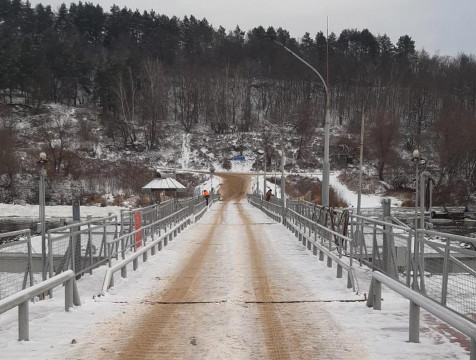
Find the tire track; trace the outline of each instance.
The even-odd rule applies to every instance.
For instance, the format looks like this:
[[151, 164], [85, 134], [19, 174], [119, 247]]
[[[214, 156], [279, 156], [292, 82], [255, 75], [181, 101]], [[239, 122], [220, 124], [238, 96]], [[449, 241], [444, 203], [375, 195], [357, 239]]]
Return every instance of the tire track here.
[[256, 301], [264, 303], [258, 305], [261, 323], [266, 337], [265, 341], [269, 359], [291, 359], [290, 351], [290, 346], [286, 342], [286, 338], [284, 330], [279, 317], [279, 312], [275, 304], [272, 304], [273, 300], [272, 291], [269, 284], [265, 261], [262, 252], [261, 246], [255, 238], [250, 225], [250, 221], [243, 209], [241, 204], [238, 204], [239, 215], [245, 225], [245, 229], [248, 241], [251, 266], [253, 273], [253, 279]]
[[[180, 355], [179, 349], [174, 342], [180, 336], [173, 334], [174, 321], [174, 317], [179, 307], [179, 303], [185, 301], [189, 292], [193, 289], [200, 276], [203, 264], [208, 253], [213, 240], [216, 229], [216, 225], [223, 221], [223, 213], [227, 204], [222, 204], [214, 221], [204, 240], [189, 258], [185, 266], [163, 292], [149, 296], [146, 301], [152, 302], [157, 301], [168, 303], [172, 303], [172, 305], [155, 305], [138, 320], [139, 325], [128, 338], [126, 344], [123, 348], [119, 359], [124, 360], [128, 359], [161, 358], [165, 359]], [[172, 333], [170, 337], [166, 335]]]

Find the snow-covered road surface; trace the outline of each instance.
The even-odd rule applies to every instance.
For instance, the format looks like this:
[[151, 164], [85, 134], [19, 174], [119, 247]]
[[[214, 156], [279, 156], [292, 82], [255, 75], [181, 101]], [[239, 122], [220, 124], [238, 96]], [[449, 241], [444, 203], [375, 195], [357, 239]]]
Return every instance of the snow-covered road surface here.
[[129, 278], [125, 280], [116, 276], [115, 288], [107, 295], [93, 300], [91, 295], [99, 292], [104, 271], [100, 269], [93, 276], [85, 275], [78, 283], [84, 305], [67, 314], [61, 311], [61, 290], [53, 300], [41, 302], [32, 306], [31, 342], [18, 343], [15, 339], [15, 312], [5, 313], [0, 324], [0, 358], [71, 359], [386, 359], [467, 359], [467, 351], [440, 334], [435, 329], [422, 322], [421, 344], [407, 344], [408, 302], [384, 289], [383, 311], [374, 311], [364, 306], [363, 297], [346, 288], [346, 280], [335, 278], [335, 269], [328, 268], [300, 244], [292, 234], [242, 199], [250, 184], [247, 178], [230, 175], [224, 177], [221, 189], [224, 201], [217, 204], [196, 224], [188, 228], [157, 255], [152, 257], [135, 272], [129, 271]]

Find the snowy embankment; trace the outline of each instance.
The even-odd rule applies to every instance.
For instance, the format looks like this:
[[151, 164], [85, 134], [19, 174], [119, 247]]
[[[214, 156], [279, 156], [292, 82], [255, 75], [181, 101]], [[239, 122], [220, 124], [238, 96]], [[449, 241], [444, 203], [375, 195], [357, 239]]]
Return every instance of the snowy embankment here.
[[[357, 207], [358, 195], [357, 193], [352, 191], [338, 179], [339, 175], [339, 172], [334, 172], [330, 174], [330, 186], [348, 203], [350, 208]], [[384, 198], [390, 198], [377, 195], [370, 195], [362, 194], [361, 199], [361, 208], [369, 208], [382, 207], [381, 203]], [[259, 193], [263, 194], [263, 176], [251, 176], [251, 191], [254, 192], [256, 188], [257, 178], [258, 180], [258, 185]], [[280, 197], [280, 180], [279, 177], [276, 186], [273, 182], [267, 181], [267, 189], [271, 189], [274, 195]], [[302, 176], [308, 176], [316, 177], [322, 182], [322, 174], [313, 174], [303, 173]], [[396, 198], [390, 197], [392, 201], [392, 206], [399, 206], [402, 202]], [[275, 187], [276, 189], [276, 195], [275, 192]], [[271, 173], [268, 177], [272, 175]]]

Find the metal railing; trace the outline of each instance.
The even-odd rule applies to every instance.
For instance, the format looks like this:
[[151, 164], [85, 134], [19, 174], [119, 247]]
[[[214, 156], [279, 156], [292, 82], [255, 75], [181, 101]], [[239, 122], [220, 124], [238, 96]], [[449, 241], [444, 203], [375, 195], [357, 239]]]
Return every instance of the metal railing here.
[[[166, 217], [148, 225], [142, 227], [130, 233], [108, 242], [109, 262], [109, 268], [106, 273], [101, 294], [102, 296], [107, 292], [109, 288], [114, 286], [114, 274], [121, 269], [121, 276], [127, 279], [127, 265], [132, 262], [134, 271], [138, 269], [140, 255], [145, 263], [148, 258], [148, 251], [153, 256], [164, 247], [175, 237], [190, 224], [199, 220], [215, 201], [218, 201], [219, 197], [210, 197], [208, 207], [205, 200], [197, 203], [197, 199], [193, 199], [183, 204], [182, 209]], [[117, 257], [120, 252], [122, 259], [119, 263], [112, 265], [112, 258]], [[125, 254], [128, 249], [134, 251], [131, 255], [126, 258]], [[138, 244], [136, 235], [141, 233], [141, 239]], [[146, 236], [149, 231], [151, 239], [149, 243]], [[161, 233], [163, 228], [164, 234]]]
[[[287, 201], [285, 224], [289, 222], [312, 238], [317, 235], [317, 241], [329, 252], [340, 258], [345, 257], [350, 265], [353, 258], [361, 266], [366, 265], [375, 271], [379, 271], [420, 293], [430, 299], [464, 317], [469, 321], [476, 322], [476, 253], [473, 249], [476, 244], [476, 239], [440, 232], [418, 229], [415, 237], [415, 230], [400, 222], [395, 224], [393, 218], [388, 215], [382, 220], [357, 215], [350, 212], [323, 208], [301, 200], [297, 201]], [[277, 201], [266, 202], [254, 195], [249, 197], [253, 203], [277, 221], [283, 212], [281, 203]], [[474, 246], [463, 246], [471, 243]]]
[[401, 283], [379, 272], [373, 272], [372, 276], [372, 280], [374, 288], [371, 304], [375, 310], [381, 310], [381, 285], [382, 283], [410, 301], [409, 328], [409, 342], [419, 343], [420, 319], [420, 307], [432, 314], [464, 334], [470, 338], [470, 360], [476, 360], [476, 325], [468, 320], [458, 316], [454, 316], [454, 313], [442, 305], [437, 304], [418, 292], [410, 289]]
[[76, 275], [79, 276], [87, 272], [92, 273], [93, 269], [106, 263], [108, 258], [106, 241], [116, 238], [119, 232], [118, 215], [110, 215], [108, 217], [76, 223], [50, 230], [47, 232], [48, 250], [48, 268], [49, 276], [51, 277], [69, 269], [73, 270]]
[[[104, 295], [109, 289], [109, 288], [114, 286], [114, 274], [121, 269], [121, 277], [127, 278], [127, 265], [133, 262], [133, 270], [137, 271], [139, 263], [138, 260], [141, 254], [145, 263], [149, 257], [147, 255], [150, 250], [152, 256], [156, 254], [156, 250], [161, 251], [163, 246], [167, 246], [168, 242], [170, 241], [189, 225], [192, 223], [192, 217], [189, 213], [188, 217], [183, 218], [166, 232], [157, 238], [152, 237], [150, 243], [144, 246], [135, 252], [130, 256], [112, 266], [110, 266], [105, 275], [101, 295]], [[152, 226], [152, 224], [147, 226]]]
[[2, 239], [14, 239], [17, 241], [4, 242], [0, 247], [0, 299], [5, 298], [21, 290], [34, 285], [34, 272], [41, 274], [42, 270], [41, 263], [41, 254], [33, 259], [30, 229], [22, 230], [5, 233], [0, 233], [0, 243], [3, 243]]
[[[303, 246], [312, 251], [316, 257], [319, 251], [319, 260], [322, 261], [327, 257], [327, 266], [332, 267], [333, 263], [336, 263], [337, 270], [336, 277], [342, 278], [342, 269], [347, 270], [347, 287], [352, 289], [358, 293], [359, 289], [358, 283], [353, 268], [353, 258], [354, 244], [352, 239], [327, 228], [321, 224], [314, 222], [308, 218], [287, 207], [284, 224], [287, 228], [294, 233]], [[254, 195], [249, 195], [248, 200], [251, 204], [259, 208], [269, 216], [278, 222], [282, 222], [282, 207], [279, 203], [264, 201], [261, 197]], [[347, 263], [345, 254], [350, 258]]]
[[53, 288], [54, 288], [65, 283], [65, 311], [68, 311], [73, 305], [80, 306], [81, 304], [78, 290], [76, 284], [74, 272], [70, 270], [42, 282], [29, 288], [16, 293], [4, 299], [0, 300], [0, 314], [18, 306], [18, 322], [19, 336], [18, 340], [29, 340], [29, 303], [34, 297], [48, 292], [52, 293]]

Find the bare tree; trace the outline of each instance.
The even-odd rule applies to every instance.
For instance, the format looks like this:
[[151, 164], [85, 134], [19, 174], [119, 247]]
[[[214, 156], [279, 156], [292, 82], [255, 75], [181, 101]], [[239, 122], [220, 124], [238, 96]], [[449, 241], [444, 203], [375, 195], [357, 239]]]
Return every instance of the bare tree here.
[[145, 127], [145, 140], [148, 148], [152, 149], [156, 148], [161, 121], [162, 122], [166, 120], [167, 114], [168, 95], [169, 91], [166, 79], [163, 71], [158, 61], [148, 58], [144, 63], [142, 67], [142, 87], [143, 91], [141, 104], [142, 116], [142, 121]]
[[116, 80], [115, 94], [118, 102], [121, 119], [120, 124], [120, 128], [125, 145], [130, 142], [133, 143], [137, 140], [136, 130], [137, 114], [137, 106], [139, 101], [138, 86], [135, 75], [133, 73], [131, 68], [128, 68], [126, 75], [119, 73]]
[[396, 155], [395, 148], [399, 138], [399, 123], [397, 115], [391, 111], [379, 109], [369, 116], [370, 132], [368, 135], [368, 140], [371, 156], [376, 162], [376, 167], [378, 172], [379, 180], [383, 181], [385, 168], [386, 166]]
[[175, 79], [173, 88], [174, 102], [174, 114], [175, 118], [183, 127], [186, 132], [190, 133], [194, 125], [198, 123], [200, 111], [199, 95], [200, 91], [200, 87], [198, 79], [189, 75], [182, 74], [177, 78]]

